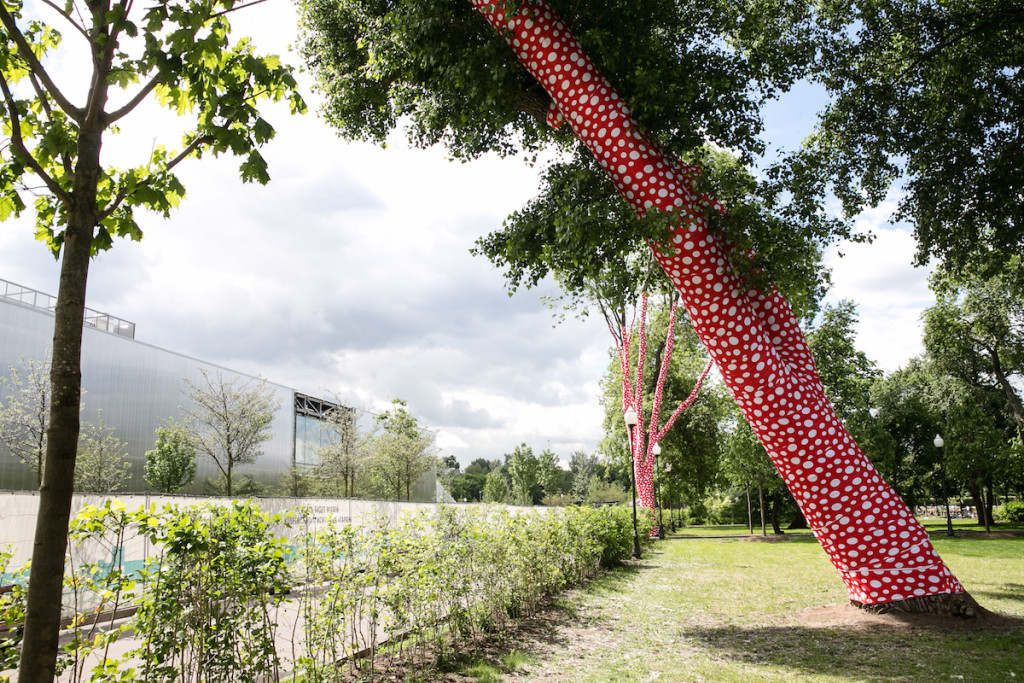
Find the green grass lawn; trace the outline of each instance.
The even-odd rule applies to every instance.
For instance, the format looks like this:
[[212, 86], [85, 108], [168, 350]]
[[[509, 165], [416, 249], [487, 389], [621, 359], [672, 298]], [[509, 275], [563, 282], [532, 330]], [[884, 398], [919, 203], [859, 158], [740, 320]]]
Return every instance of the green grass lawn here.
[[655, 546], [640, 563], [617, 570], [562, 599], [568, 615], [549, 635], [534, 642], [533, 653], [513, 675], [516, 679], [550, 681], [1024, 681], [1024, 535], [1006, 538], [984, 538], [965, 533], [953, 538], [933, 534], [935, 548], [982, 606], [1013, 618], [983, 628], [962, 624], [947, 625], [865, 614], [847, 607], [847, 597], [836, 573], [812, 536], [793, 537], [781, 542], [759, 542], [738, 538], [709, 538], [747, 532], [744, 527], [681, 528], [684, 538], [671, 538]]

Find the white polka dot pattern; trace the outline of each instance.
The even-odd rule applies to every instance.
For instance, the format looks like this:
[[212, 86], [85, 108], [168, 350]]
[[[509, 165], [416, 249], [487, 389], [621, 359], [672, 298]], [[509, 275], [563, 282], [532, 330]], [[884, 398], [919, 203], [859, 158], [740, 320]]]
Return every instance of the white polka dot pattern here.
[[[646, 366], [646, 320], [648, 305], [648, 293], [644, 292], [641, 299], [639, 324], [637, 328], [640, 332], [636, 365], [634, 371], [631, 362], [632, 337], [635, 333], [634, 329], [623, 328], [618, 336], [613, 332], [620, 364], [622, 379], [622, 409], [624, 414], [631, 406], [638, 417], [638, 424], [628, 437], [634, 476], [641, 505], [655, 511], [654, 473], [655, 458], [652, 446], [659, 443], [678, 418], [695, 400], [714, 361], [709, 361], [698, 377], [689, 396], [677, 406], [664, 425], [658, 428], [665, 381], [673, 348], [677, 316], [677, 307], [672, 305], [663, 353], [664, 362], [660, 363], [648, 426], [644, 426], [643, 393], [644, 381], [643, 370]], [[651, 537], [659, 535], [657, 521], [651, 531]]]
[[[470, 0], [494, 28], [503, 35], [523, 65], [546, 88], [554, 103], [547, 117], [550, 124], [567, 123], [608, 173], [620, 193], [642, 213], [652, 207], [680, 215], [672, 243], [653, 253], [678, 290], [696, 330], [719, 369], [732, 396], [762, 442], [846, 586], [851, 600], [869, 605], [926, 595], [964, 592], [961, 585], [935, 553], [925, 531], [896, 493], [883, 481], [836, 416], [824, 393], [812, 358], [788, 303], [776, 292], [748, 291], [729, 270], [726, 253], [707, 228], [702, 212], [706, 206], [722, 211], [721, 203], [696, 193], [691, 183], [700, 170], [665, 157], [638, 128], [617, 93], [589, 59], [562, 21], [540, 0], [530, 0], [512, 17], [497, 0]], [[646, 496], [647, 484], [640, 482]]]

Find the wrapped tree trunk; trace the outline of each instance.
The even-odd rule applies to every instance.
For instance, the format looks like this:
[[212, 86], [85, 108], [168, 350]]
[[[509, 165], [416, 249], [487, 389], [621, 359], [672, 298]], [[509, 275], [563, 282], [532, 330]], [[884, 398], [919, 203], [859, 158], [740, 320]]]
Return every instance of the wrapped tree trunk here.
[[654, 208], [678, 216], [671, 245], [651, 245], [658, 262], [679, 291], [696, 331], [719, 369], [729, 391], [771, 457], [856, 604], [973, 615], [977, 607], [932, 548], [926, 532], [897, 494], [883, 481], [837, 417], [824, 394], [815, 366], [790, 306], [777, 291], [763, 292], [749, 288], [730, 268], [726, 250], [709, 230], [702, 213], [705, 208], [724, 210], [718, 201], [695, 193], [692, 182], [700, 171], [665, 157], [641, 131], [617, 93], [589, 59], [567, 27], [541, 0], [529, 0], [513, 12], [496, 0], [470, 0], [554, 100], [548, 119], [554, 126], [567, 122], [609, 175], [620, 193], [641, 213]]
[[[665, 383], [674, 346], [677, 312], [676, 303], [672, 303], [664, 344], [658, 363], [650, 415], [645, 426], [644, 397], [645, 379], [644, 375], [647, 359], [647, 324], [648, 296], [646, 290], [641, 296], [639, 327], [622, 328], [617, 336], [613, 330], [622, 376], [622, 409], [624, 414], [631, 407], [637, 416], [638, 423], [630, 432], [629, 445], [633, 467], [633, 476], [641, 506], [656, 512], [654, 469], [656, 465], [654, 446], [660, 442], [675, 422], [696, 398], [711, 367], [710, 361], [697, 378], [690, 395], [676, 407], [664, 425], [659, 428], [660, 411], [663, 400]], [[632, 338], [639, 333], [637, 356], [635, 371], [631, 366]], [[652, 537], [659, 534], [659, 525], [656, 517], [651, 533]]]

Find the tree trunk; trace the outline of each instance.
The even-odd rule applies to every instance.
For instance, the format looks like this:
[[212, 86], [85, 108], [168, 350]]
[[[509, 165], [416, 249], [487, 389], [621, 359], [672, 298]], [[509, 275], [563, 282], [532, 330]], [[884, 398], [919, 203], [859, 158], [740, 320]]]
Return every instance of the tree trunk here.
[[[58, 648], [64, 567], [70, 513], [74, 489], [74, 475], [80, 425], [81, 379], [81, 353], [86, 292], [94, 229], [98, 222], [97, 189], [101, 173], [100, 156], [105, 119], [111, 53], [104, 52], [94, 44], [92, 58], [94, 70], [76, 142], [76, 158], [70, 199], [65, 205], [67, 220], [63, 238], [61, 270], [55, 312], [51, 375], [51, 413], [26, 605], [25, 625], [18, 679], [21, 683], [51, 683], [54, 678]], [[98, 44], [102, 36], [95, 35], [93, 39]]]
[[994, 521], [993, 515], [994, 497], [993, 485], [990, 479], [986, 484], [985, 488], [986, 492], [986, 532], [990, 531], [990, 526]]
[[807, 529], [808, 527], [806, 520], [802, 512], [798, 507], [790, 523], [787, 528], [791, 530]]
[[753, 519], [752, 514], [752, 508], [749, 481], [746, 485], [746, 499], [748, 515], [748, 529], [750, 534], [753, 535], [754, 531]]
[[763, 536], [767, 536], [764, 503], [763, 488], [762, 483], [758, 480], [758, 491], [759, 507], [761, 531]]
[[[764, 292], [751, 288], [729, 265], [730, 254], [709, 229], [704, 212], [724, 209], [720, 202], [700, 194], [693, 184], [700, 170], [663, 155], [658, 145], [644, 135], [606, 78], [597, 69], [563, 23], [542, 0], [525, 1], [515, 13], [492, 0], [470, 0], [506, 41], [523, 65], [545, 88], [555, 104], [547, 119], [557, 125], [567, 123], [609, 175], [622, 196], [642, 215], [652, 208], [676, 218], [670, 242], [652, 246], [654, 255], [680, 294], [694, 328], [714, 360], [729, 391], [773, 461], [846, 586], [851, 600], [868, 604], [898, 601], [914, 596], [964, 592], [961, 585], [936, 554], [923, 527], [891, 487], [884, 482], [838, 418], [827, 398], [795, 315], [778, 290]], [[867, 547], [863, 539], [877, 534], [878, 541]]]
[[780, 528], [778, 511], [781, 504], [781, 492], [775, 491], [772, 496], [770, 517], [774, 535], [784, 535], [784, 531]]
[[980, 486], [973, 481], [968, 484], [968, 488], [972, 502], [976, 510], [977, 524], [984, 527], [986, 523], [986, 507], [983, 492]]
[[75, 462], [80, 428], [81, 378], [81, 350], [86, 289], [92, 236], [92, 213], [80, 209], [70, 213], [64, 239], [60, 278], [55, 314], [51, 379], [51, 411], [27, 597], [24, 633], [19, 678], [22, 683], [50, 683], [54, 678], [61, 613], [61, 601], [69, 520], [74, 487]]
[[878, 614], [920, 613], [951, 617], [962, 619], [974, 619], [992, 614], [983, 608], [966, 592], [929, 595], [882, 603], [866, 604], [851, 600], [851, 604], [861, 609]]

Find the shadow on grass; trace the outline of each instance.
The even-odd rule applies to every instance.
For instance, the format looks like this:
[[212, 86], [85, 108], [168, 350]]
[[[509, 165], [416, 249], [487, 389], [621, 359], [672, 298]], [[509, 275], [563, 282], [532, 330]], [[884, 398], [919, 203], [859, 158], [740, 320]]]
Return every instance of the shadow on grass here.
[[984, 605], [983, 598], [1015, 601], [1020, 602], [1024, 602], [1024, 585], [1016, 584], [1005, 584], [1006, 591], [996, 591], [972, 590], [971, 594]]
[[608, 570], [598, 576], [582, 587], [583, 591], [594, 593], [619, 593], [625, 591], [630, 583], [637, 580], [642, 580], [643, 575], [661, 566], [653, 562], [660, 553], [656, 553], [647, 549], [640, 560], [627, 560], [617, 567]]
[[[550, 652], [568, 649], [572, 644], [566, 634], [573, 628], [584, 628], [591, 625], [580, 617], [576, 602], [570, 595], [562, 594], [553, 597], [534, 614], [511, 619], [503, 631], [478, 640], [461, 644], [458, 652], [449, 654], [439, 665], [434, 681], [475, 681], [479, 683], [498, 683], [507, 674], [512, 674], [535, 660], [542, 659]], [[650, 571], [658, 566], [650, 562], [658, 554], [647, 549], [641, 561], [628, 560], [619, 566], [604, 572], [577, 590], [589, 593], [609, 593], [618, 594], [630, 590], [630, 584], [643, 578]]]
[[930, 681], [954, 677], [975, 680], [1009, 680], [1015, 675], [1024, 674], [1020, 653], [1024, 651], [1024, 619], [1004, 617], [986, 626], [972, 626], [965, 622], [924, 625], [911, 619], [890, 624], [856, 624], [757, 626], [724, 625], [685, 628], [677, 633], [679, 637], [716, 658], [751, 665], [788, 670], [803, 675], [837, 676], [849, 680], [901, 680]]

